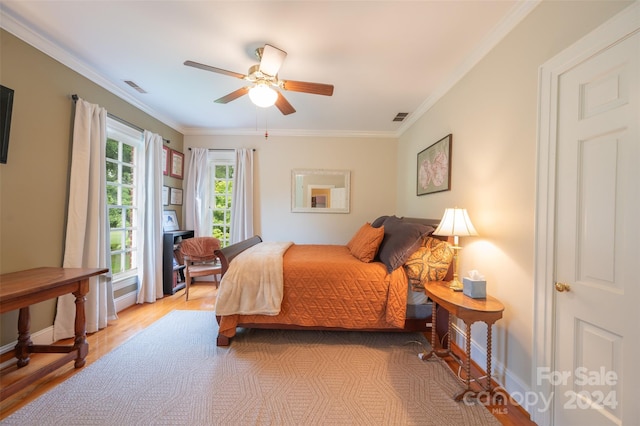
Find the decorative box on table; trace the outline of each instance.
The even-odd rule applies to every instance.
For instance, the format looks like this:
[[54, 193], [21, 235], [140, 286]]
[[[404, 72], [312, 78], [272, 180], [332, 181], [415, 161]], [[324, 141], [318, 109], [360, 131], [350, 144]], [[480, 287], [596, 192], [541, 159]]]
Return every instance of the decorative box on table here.
[[486, 298], [486, 280], [476, 280], [469, 278], [465, 277], [463, 280], [463, 294], [469, 297], [476, 299], [482, 299]]

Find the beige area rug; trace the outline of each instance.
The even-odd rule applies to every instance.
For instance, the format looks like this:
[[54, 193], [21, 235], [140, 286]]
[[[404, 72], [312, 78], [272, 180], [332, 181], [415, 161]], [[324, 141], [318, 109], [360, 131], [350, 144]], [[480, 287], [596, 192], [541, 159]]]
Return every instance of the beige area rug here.
[[213, 311], [173, 311], [128, 341], [55, 388], [1, 422], [8, 425], [311, 425], [494, 425], [500, 423], [482, 406], [457, 403], [450, 397], [463, 388], [452, 373], [441, 361], [421, 361], [417, 355], [428, 343], [420, 334], [298, 331], [247, 330], [240, 333], [227, 348], [216, 347], [217, 326]]

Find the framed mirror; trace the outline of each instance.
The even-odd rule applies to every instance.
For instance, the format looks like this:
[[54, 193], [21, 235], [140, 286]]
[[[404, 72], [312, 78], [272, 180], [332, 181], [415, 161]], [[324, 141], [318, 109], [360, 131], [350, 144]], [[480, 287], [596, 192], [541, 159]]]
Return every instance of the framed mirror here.
[[292, 171], [291, 192], [291, 212], [332, 213], [349, 213], [350, 209], [350, 171], [346, 170], [294, 169]]

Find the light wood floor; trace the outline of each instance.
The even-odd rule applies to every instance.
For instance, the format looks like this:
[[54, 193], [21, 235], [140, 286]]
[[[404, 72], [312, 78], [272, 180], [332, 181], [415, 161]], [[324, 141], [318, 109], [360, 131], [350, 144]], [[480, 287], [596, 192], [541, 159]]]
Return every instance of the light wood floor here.
[[[135, 305], [120, 312], [117, 320], [110, 322], [108, 327], [87, 337], [90, 348], [87, 358], [87, 365], [91, 364], [105, 354], [117, 347], [160, 318], [173, 310], [214, 310], [215, 298], [215, 287], [207, 283], [192, 285], [190, 292], [190, 301], [185, 301], [184, 290], [180, 291], [175, 295], [166, 297], [152, 304]], [[73, 362], [66, 365], [0, 403], [0, 420], [32, 401], [79, 371], [73, 368]], [[534, 425], [520, 408], [510, 405], [489, 408], [503, 425]], [[4, 369], [1, 384], [5, 386], [24, 374], [30, 368], [35, 368], [48, 362], [49, 358], [57, 355], [45, 354], [33, 354], [29, 366], [19, 370], [14, 367]], [[451, 362], [452, 370], [457, 371], [458, 367]]]

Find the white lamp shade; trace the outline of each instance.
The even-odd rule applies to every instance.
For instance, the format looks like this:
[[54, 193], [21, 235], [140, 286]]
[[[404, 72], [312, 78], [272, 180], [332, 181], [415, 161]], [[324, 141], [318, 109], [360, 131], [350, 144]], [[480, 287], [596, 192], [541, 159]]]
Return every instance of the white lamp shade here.
[[252, 102], [256, 105], [264, 108], [269, 107], [273, 105], [277, 99], [278, 93], [266, 84], [260, 83], [253, 87], [249, 91], [249, 96]]
[[454, 208], [447, 208], [439, 225], [433, 233], [434, 235], [447, 236], [476, 236], [479, 235], [471, 222], [466, 209]]

